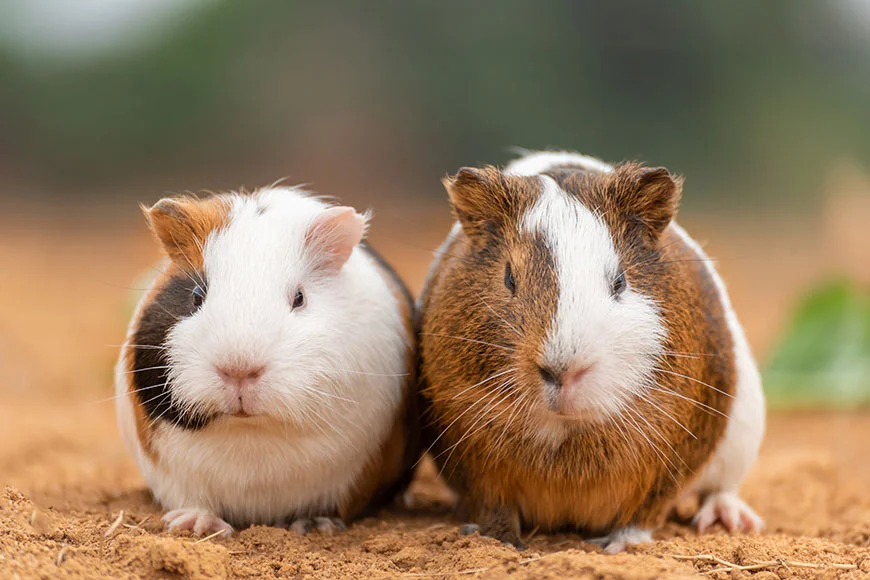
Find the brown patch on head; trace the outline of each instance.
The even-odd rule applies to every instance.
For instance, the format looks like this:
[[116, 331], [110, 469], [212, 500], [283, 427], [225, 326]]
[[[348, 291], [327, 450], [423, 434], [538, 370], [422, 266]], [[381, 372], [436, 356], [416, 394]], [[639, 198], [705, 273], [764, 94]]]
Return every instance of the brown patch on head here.
[[210, 233], [228, 225], [231, 206], [228, 197], [215, 196], [200, 200], [191, 197], [163, 198], [150, 208], [142, 208], [150, 228], [160, 242], [169, 257], [183, 270], [201, 270], [203, 266], [203, 248]]
[[630, 162], [617, 165], [612, 172], [606, 173], [597, 172], [555, 171], [547, 172], [568, 194], [574, 196], [586, 207], [600, 215], [614, 236], [614, 241], [634, 244], [641, 242], [651, 247], [655, 246], [662, 233], [676, 214], [681, 195], [683, 178], [671, 175], [666, 168], [649, 168]]
[[443, 183], [447, 191], [454, 215], [461, 224], [466, 235], [474, 241], [500, 234], [516, 226], [524, 210], [531, 206], [538, 195], [540, 186], [536, 178], [506, 175], [494, 167], [489, 166], [479, 169], [466, 167], [459, 170], [455, 176], [444, 178]]

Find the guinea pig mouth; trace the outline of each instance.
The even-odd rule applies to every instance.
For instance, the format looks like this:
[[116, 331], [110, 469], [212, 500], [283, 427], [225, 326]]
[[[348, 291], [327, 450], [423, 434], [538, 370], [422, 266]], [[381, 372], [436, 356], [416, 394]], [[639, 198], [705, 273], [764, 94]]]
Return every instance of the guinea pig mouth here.
[[250, 414], [241, 409], [231, 414], [232, 417], [237, 418], [249, 418], [254, 416]]

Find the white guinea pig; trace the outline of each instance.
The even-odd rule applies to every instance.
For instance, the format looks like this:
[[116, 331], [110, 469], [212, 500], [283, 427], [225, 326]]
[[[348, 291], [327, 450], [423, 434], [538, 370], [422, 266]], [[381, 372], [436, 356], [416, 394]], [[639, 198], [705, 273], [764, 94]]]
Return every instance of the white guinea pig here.
[[121, 432], [156, 499], [168, 512], [164, 517], [167, 527], [208, 534], [254, 524], [286, 525], [297, 531], [342, 529], [344, 522], [377, 508], [406, 486], [419, 451], [414, 385], [416, 341], [412, 328], [413, 303], [408, 292], [394, 272], [362, 242], [368, 219], [351, 208], [331, 206], [295, 188], [268, 188], [249, 194], [223, 194], [204, 199], [167, 198], [144, 210], [150, 227], [169, 257], [137, 308], [118, 362], [116, 376], [117, 410]]

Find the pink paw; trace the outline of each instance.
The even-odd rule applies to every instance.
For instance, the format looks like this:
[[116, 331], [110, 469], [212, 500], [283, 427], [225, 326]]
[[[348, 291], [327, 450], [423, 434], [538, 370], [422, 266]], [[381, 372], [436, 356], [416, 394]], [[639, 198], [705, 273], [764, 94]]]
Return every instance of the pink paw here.
[[737, 494], [729, 492], [720, 492], [709, 495], [705, 498], [700, 509], [694, 518], [693, 522], [696, 526], [699, 533], [704, 533], [707, 529], [718, 521], [722, 523], [728, 531], [759, 532], [764, 528], [764, 521]]
[[652, 534], [650, 530], [638, 528], [633, 526], [628, 526], [603, 537], [586, 540], [589, 543], [597, 545], [604, 549], [606, 553], [611, 555], [623, 552], [629, 547], [641, 544], [652, 542]]
[[183, 508], [167, 512], [161, 519], [165, 524], [167, 529], [171, 531], [180, 531], [187, 530], [191, 531], [198, 536], [206, 536], [222, 532], [221, 537], [228, 537], [234, 533], [234, 529], [228, 523], [209, 512], [208, 510], [196, 508]]
[[340, 532], [345, 531], [347, 528], [344, 522], [340, 518], [326, 517], [315, 517], [313, 518], [301, 518], [297, 519], [287, 526], [289, 530], [304, 535], [315, 529], [323, 534], [330, 535]]

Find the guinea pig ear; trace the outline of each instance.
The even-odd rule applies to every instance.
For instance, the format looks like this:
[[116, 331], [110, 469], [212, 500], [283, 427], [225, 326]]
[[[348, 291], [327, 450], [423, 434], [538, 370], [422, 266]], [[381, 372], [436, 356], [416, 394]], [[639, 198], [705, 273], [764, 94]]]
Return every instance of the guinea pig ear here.
[[368, 215], [361, 215], [353, 208], [345, 206], [330, 207], [318, 215], [309, 227], [306, 233], [306, 245], [310, 248], [314, 266], [318, 269], [329, 272], [338, 272], [348, 259], [354, 249], [361, 241], [367, 228]]
[[508, 213], [510, 196], [504, 187], [498, 170], [492, 166], [481, 169], [463, 167], [455, 175], [444, 178], [442, 182], [447, 192], [455, 218], [459, 221], [465, 233], [472, 239], [487, 232], [491, 225], [501, 222]]
[[142, 207], [150, 228], [160, 242], [169, 257], [182, 268], [201, 268], [203, 262], [202, 249], [210, 232], [224, 226], [228, 220], [229, 206], [217, 198], [205, 200], [178, 198], [163, 198], [150, 208]]
[[653, 242], [657, 240], [676, 214], [680, 199], [683, 181], [682, 177], [672, 175], [665, 167], [641, 168], [633, 188], [634, 190], [626, 206], [632, 220], [641, 225], [648, 240]]

